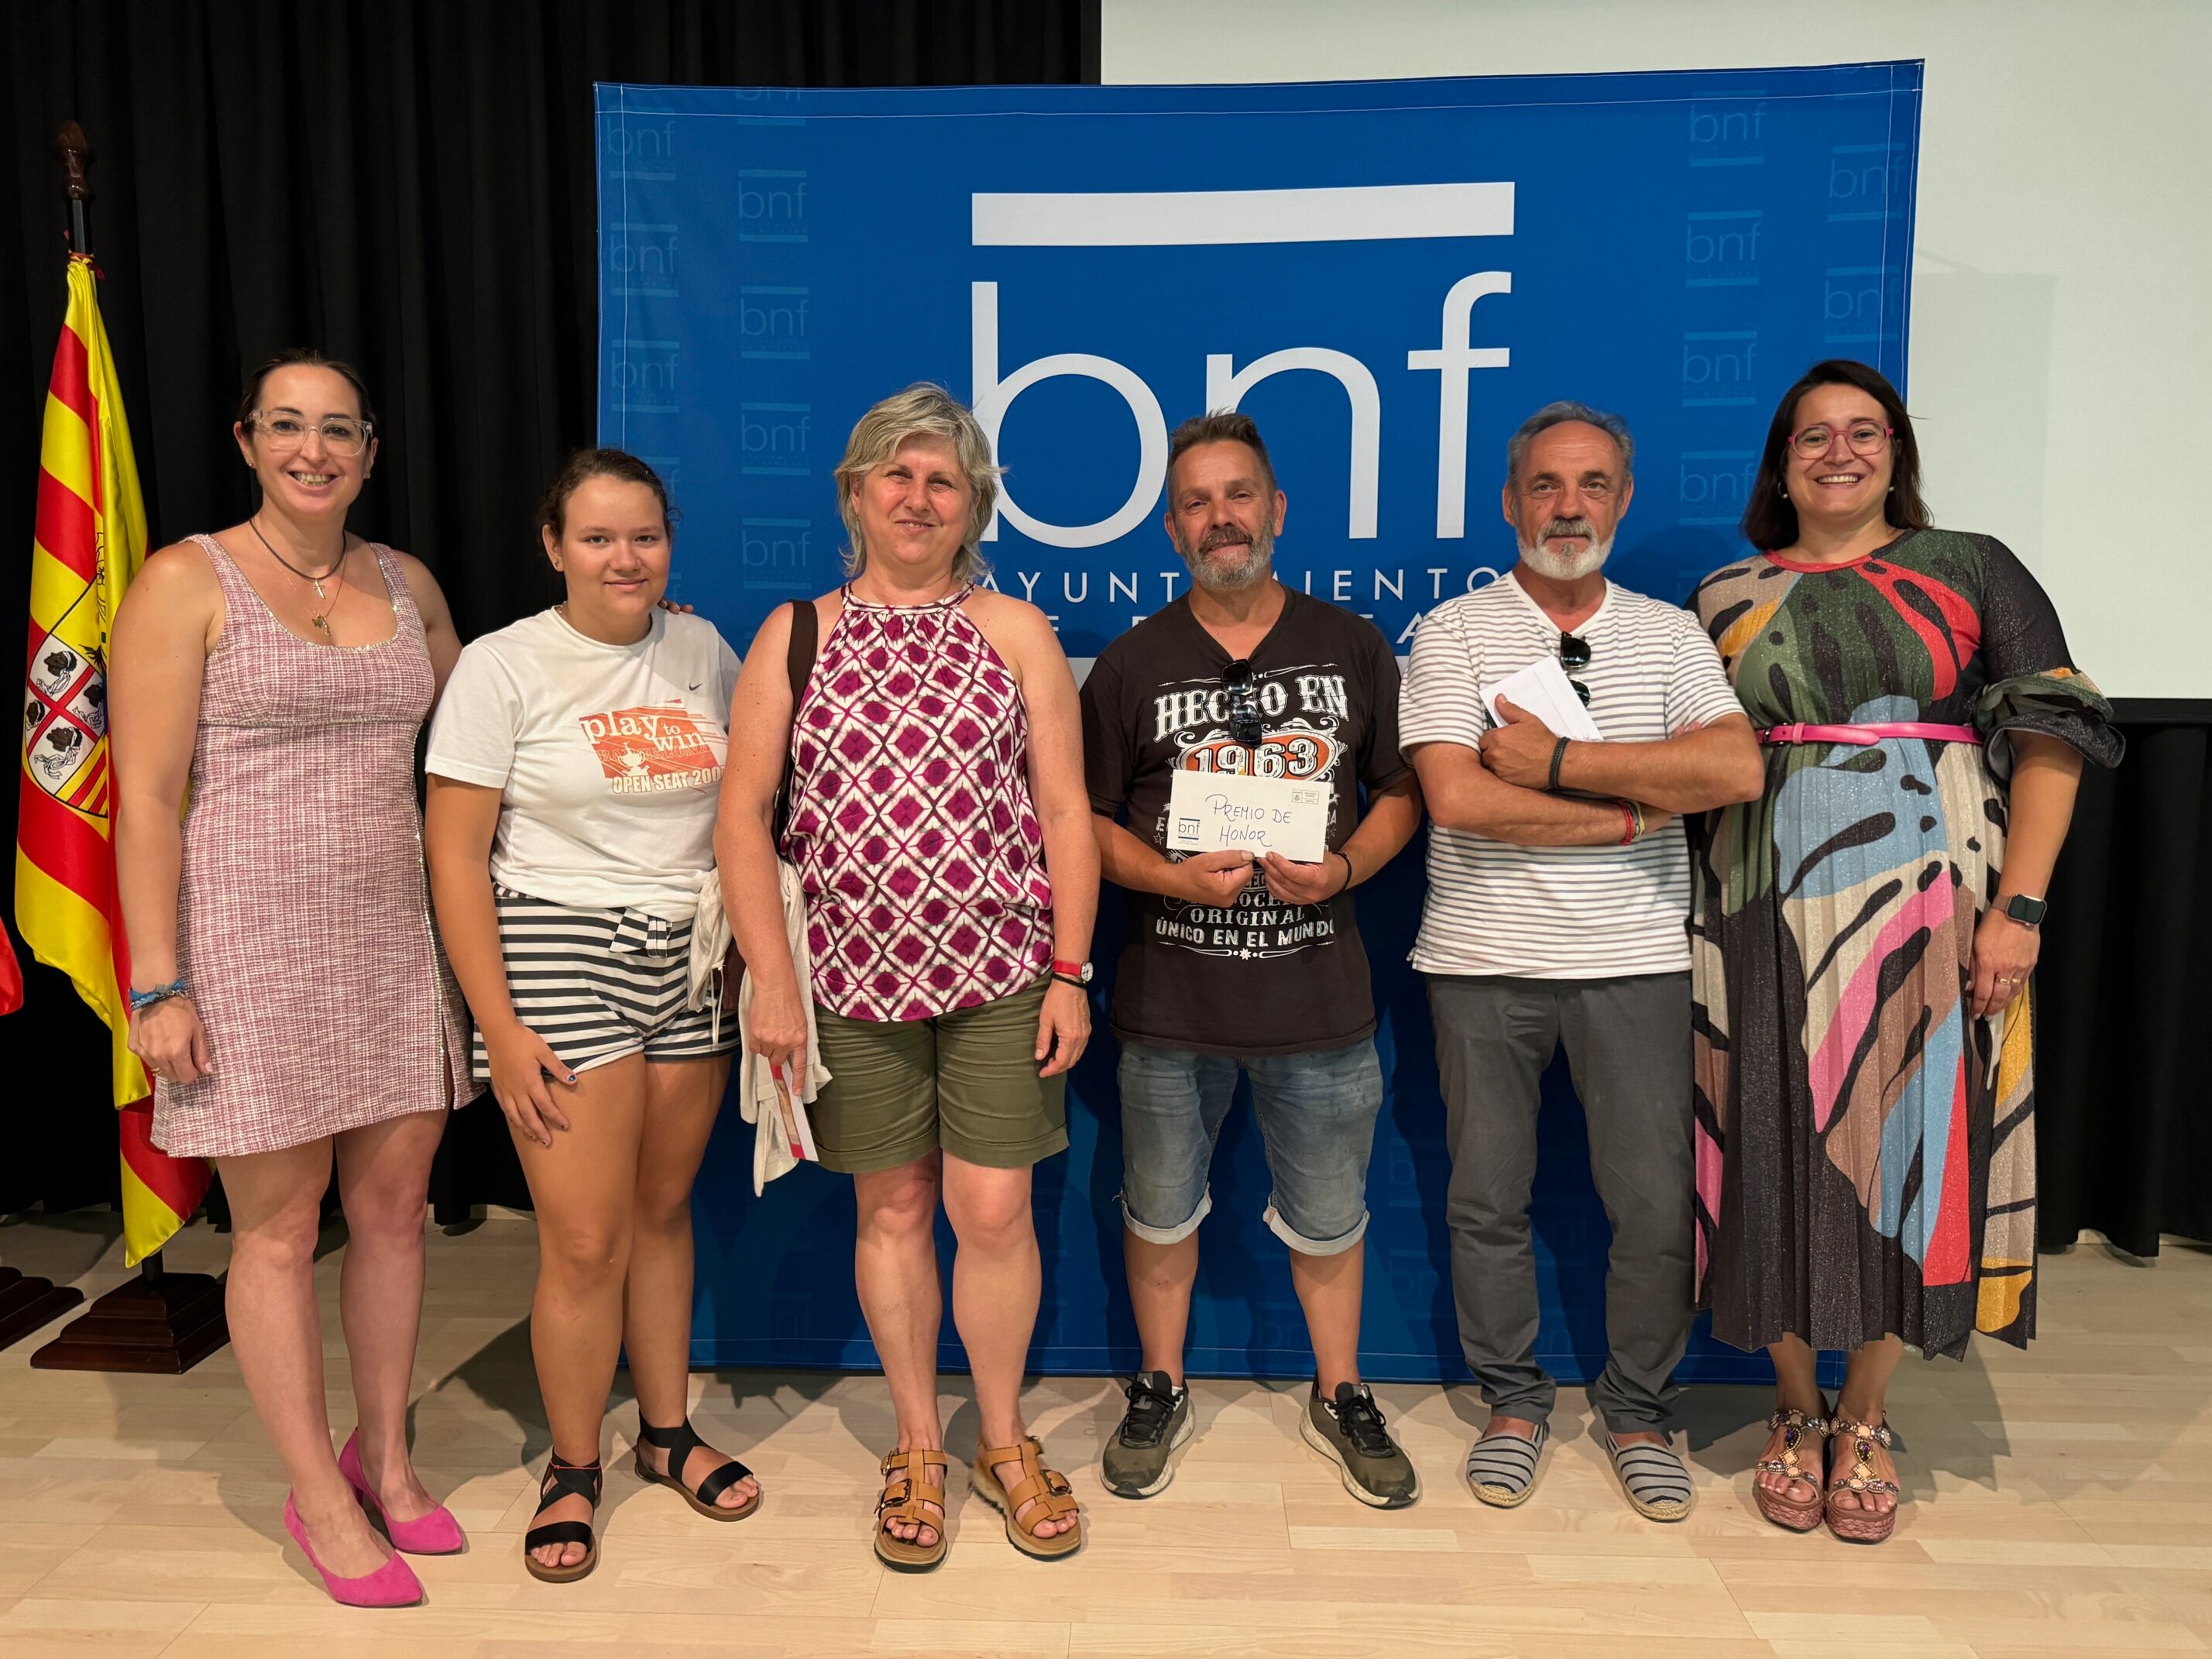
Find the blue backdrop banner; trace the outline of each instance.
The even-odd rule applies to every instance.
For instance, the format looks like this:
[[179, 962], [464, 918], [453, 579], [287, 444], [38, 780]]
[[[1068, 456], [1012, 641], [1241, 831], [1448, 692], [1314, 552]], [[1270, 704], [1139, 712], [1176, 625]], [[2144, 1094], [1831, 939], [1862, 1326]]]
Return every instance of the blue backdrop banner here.
[[[1044, 609], [1077, 663], [1181, 591], [1187, 576], [1160, 526], [1167, 431], [1206, 408], [1242, 407], [1261, 422], [1291, 506], [1276, 562], [1284, 580], [1370, 616], [1403, 653], [1423, 611], [1510, 567], [1513, 540], [1496, 509], [1505, 435], [1541, 403], [1571, 397], [1620, 411], [1637, 431], [1637, 493], [1608, 574], [1672, 599], [1740, 550], [1735, 530], [1774, 398], [1812, 361], [1851, 356], [1903, 384], [1922, 66], [1896, 63], [1809, 69], [1280, 86], [819, 90], [600, 86], [601, 441], [640, 453], [667, 476], [683, 513], [673, 587], [742, 647], [775, 604], [836, 586], [843, 534], [830, 477], [853, 422], [875, 399], [915, 380], [937, 380], [975, 405], [1006, 474], [985, 550], [999, 586]], [[1404, 963], [1420, 900], [1419, 844], [1362, 896], [1392, 1090], [1373, 1164], [1365, 1363], [1376, 1377], [1461, 1376], [1444, 1267], [1441, 1107], [1421, 988]], [[850, 1285], [850, 1184], [805, 1170], [752, 1200], [741, 1126], [728, 1115], [702, 1176], [696, 1358], [702, 1363], [872, 1364]], [[1121, 1283], [1112, 1042], [1103, 1031], [1071, 1092], [1071, 1152], [1038, 1171], [1047, 1285], [1035, 1360], [1046, 1370], [1127, 1367], [1135, 1346]], [[1243, 1113], [1224, 1137], [1192, 1338], [1194, 1370], [1297, 1375], [1310, 1365], [1280, 1248], [1260, 1225], [1267, 1180]], [[1548, 1361], [1565, 1376], [1592, 1376], [1604, 1363], [1599, 1285], [1607, 1230], [1589, 1190], [1571, 1094], [1547, 1080], [1545, 1169], [1537, 1203]], [[1699, 1339], [1684, 1375], [1750, 1376], [1752, 1364]], [[1117, 913], [1107, 904], [1098, 950], [1108, 986]]]

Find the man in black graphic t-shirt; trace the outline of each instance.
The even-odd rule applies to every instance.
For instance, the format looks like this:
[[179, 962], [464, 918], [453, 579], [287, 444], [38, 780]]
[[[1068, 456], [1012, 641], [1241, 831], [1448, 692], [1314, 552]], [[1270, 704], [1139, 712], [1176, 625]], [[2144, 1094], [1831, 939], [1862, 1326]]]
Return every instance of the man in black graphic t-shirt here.
[[[1144, 1357], [1126, 1415], [1103, 1461], [1109, 1490], [1140, 1498], [1164, 1489], [1192, 1428], [1182, 1361], [1211, 1155], [1241, 1069], [1249, 1078], [1274, 1188], [1264, 1223], [1287, 1245], [1317, 1364], [1304, 1435], [1340, 1466], [1351, 1494], [1374, 1507], [1403, 1507], [1418, 1497], [1418, 1480], [1357, 1372], [1367, 1166], [1382, 1091], [1370, 980], [1350, 892], [1402, 848], [1421, 818], [1418, 785], [1397, 747], [1398, 666], [1381, 632], [1354, 613], [1285, 588], [1273, 576], [1272, 549], [1286, 507], [1255, 426], [1247, 416], [1218, 413], [1184, 422], [1170, 439], [1166, 529], [1193, 574], [1192, 590], [1109, 644], [1083, 690], [1086, 773], [1105, 876], [1130, 892], [1113, 1013], [1121, 1055], [1125, 1249]], [[1325, 852], [1317, 862], [1294, 862], [1277, 852], [1172, 852], [1170, 800], [1177, 773], [1241, 776], [1327, 792]]]

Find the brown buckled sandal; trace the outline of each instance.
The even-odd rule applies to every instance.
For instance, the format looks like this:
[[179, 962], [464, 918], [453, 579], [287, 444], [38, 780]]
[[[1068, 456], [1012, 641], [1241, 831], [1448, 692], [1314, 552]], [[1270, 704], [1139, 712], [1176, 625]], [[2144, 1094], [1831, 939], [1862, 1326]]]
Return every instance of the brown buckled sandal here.
[[[1793, 1532], [1808, 1533], [1821, 1525], [1824, 1510], [1825, 1459], [1821, 1470], [1808, 1469], [1799, 1460], [1808, 1436], [1824, 1442], [1832, 1430], [1826, 1417], [1808, 1417], [1799, 1411], [1775, 1412], [1766, 1422], [1770, 1431], [1781, 1431], [1780, 1456], [1761, 1459], [1753, 1465], [1754, 1503], [1761, 1514], [1772, 1523]], [[1793, 1499], [1785, 1490], [1778, 1493], [1758, 1483], [1756, 1475], [1764, 1473], [1782, 1474], [1792, 1482], [1813, 1488], [1814, 1496], [1808, 1500]]]
[[[1831, 1480], [1824, 1504], [1826, 1522], [1833, 1535], [1844, 1541], [1871, 1544], [1885, 1541], [1893, 1533], [1901, 1498], [1901, 1487], [1897, 1481], [1875, 1476], [1870, 1460], [1875, 1445], [1889, 1449], [1893, 1439], [1886, 1421], [1878, 1425], [1837, 1422], [1831, 1425], [1830, 1438], [1848, 1440], [1853, 1460], [1851, 1474], [1839, 1481]], [[1833, 1500], [1845, 1490], [1858, 1496], [1863, 1504], [1869, 1495], [1883, 1492], [1892, 1495], [1893, 1504], [1886, 1513], [1863, 1507], [1839, 1509]]]
[[[981, 1448], [969, 1470], [972, 1489], [1004, 1514], [1008, 1540], [1018, 1549], [1038, 1559], [1060, 1559], [1073, 1555], [1084, 1544], [1084, 1529], [1072, 1487], [1064, 1475], [1042, 1464], [1042, 1442], [1029, 1435], [1018, 1445], [996, 1449]], [[1032, 1529], [1036, 1522], [1060, 1519], [1077, 1516], [1076, 1527], [1048, 1538], [1039, 1538]], [[996, 1464], [1018, 1460], [1023, 1475], [1011, 1488], [1003, 1487], [993, 1470]], [[1024, 1504], [1035, 1504], [1028, 1523], [1016, 1519]]]
[[[949, 1467], [949, 1456], [939, 1449], [915, 1449], [885, 1455], [879, 1466], [885, 1482], [877, 1506], [874, 1552], [886, 1565], [901, 1571], [923, 1571], [938, 1566], [945, 1558], [947, 1544], [944, 1470]], [[935, 1529], [939, 1536], [929, 1546], [891, 1534], [886, 1524], [896, 1520]], [[923, 1508], [925, 1504], [936, 1504], [935, 1513]]]

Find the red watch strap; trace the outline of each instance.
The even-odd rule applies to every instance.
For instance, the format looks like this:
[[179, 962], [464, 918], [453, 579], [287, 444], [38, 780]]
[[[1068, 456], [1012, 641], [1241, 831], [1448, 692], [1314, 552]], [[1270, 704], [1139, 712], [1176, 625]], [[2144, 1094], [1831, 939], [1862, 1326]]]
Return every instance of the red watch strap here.
[[1057, 975], [1064, 975], [1072, 978], [1081, 979], [1087, 963], [1054, 959], [1051, 963], [1051, 971]]

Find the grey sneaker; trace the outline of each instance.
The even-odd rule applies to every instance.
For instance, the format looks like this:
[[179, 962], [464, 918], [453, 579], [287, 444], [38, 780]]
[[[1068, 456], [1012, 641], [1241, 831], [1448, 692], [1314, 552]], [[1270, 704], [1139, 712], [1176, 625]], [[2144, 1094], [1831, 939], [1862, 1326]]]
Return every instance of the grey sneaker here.
[[1173, 1479], [1175, 1455], [1192, 1437], [1194, 1425], [1188, 1389], [1175, 1386], [1164, 1370], [1139, 1373], [1126, 1389], [1129, 1408], [1102, 1454], [1102, 1475], [1108, 1491], [1129, 1499], [1146, 1498], [1163, 1491]]
[[1322, 1397], [1316, 1382], [1300, 1428], [1308, 1443], [1341, 1468], [1344, 1487], [1357, 1499], [1372, 1507], [1395, 1509], [1410, 1506], [1419, 1496], [1419, 1480], [1408, 1458], [1385, 1430], [1383, 1417], [1365, 1383], [1339, 1383], [1333, 1400]]

